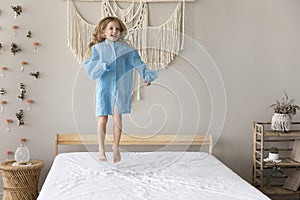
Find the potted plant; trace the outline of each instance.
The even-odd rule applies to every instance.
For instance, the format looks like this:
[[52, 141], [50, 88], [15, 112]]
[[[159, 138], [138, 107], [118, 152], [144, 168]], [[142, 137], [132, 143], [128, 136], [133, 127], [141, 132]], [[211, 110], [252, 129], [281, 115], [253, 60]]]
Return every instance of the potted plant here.
[[271, 124], [271, 128], [273, 131], [288, 132], [290, 129], [291, 121], [293, 117], [297, 112], [300, 108], [299, 106], [294, 103], [296, 101], [293, 99], [289, 100], [288, 96], [284, 91], [285, 96], [281, 100], [277, 100], [276, 103], [272, 104], [271, 107], [272, 107], [274, 111], [274, 116], [273, 114]]
[[[274, 176], [279, 177], [286, 177], [286, 176], [283, 171], [283, 168], [280, 166], [274, 165], [271, 170], [267, 177], [265, 178], [267, 178], [266, 183], [267, 188], [270, 188], [272, 183], [270, 182], [272, 182], [272, 178], [273, 176], [276, 177]], [[275, 182], [274, 180], [273, 182]]]
[[268, 157], [270, 161], [271, 160], [278, 160], [279, 158], [279, 152], [277, 147], [271, 147], [269, 153]]

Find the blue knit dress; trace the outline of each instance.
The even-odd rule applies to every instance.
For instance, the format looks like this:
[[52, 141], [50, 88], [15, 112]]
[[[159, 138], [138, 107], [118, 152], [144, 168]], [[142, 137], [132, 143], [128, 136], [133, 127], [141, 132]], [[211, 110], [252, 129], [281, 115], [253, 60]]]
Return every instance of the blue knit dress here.
[[141, 59], [137, 51], [130, 45], [121, 41], [111, 41], [107, 39], [102, 42], [93, 45], [91, 51], [91, 56], [82, 63], [88, 75], [92, 80], [96, 79], [96, 116], [100, 116], [113, 115], [114, 102], [116, 104], [119, 114], [123, 114], [130, 113], [132, 96], [132, 86], [133, 70], [136, 69], [144, 81], [152, 82], [154, 80], [159, 76], [157, 71], [148, 69]]

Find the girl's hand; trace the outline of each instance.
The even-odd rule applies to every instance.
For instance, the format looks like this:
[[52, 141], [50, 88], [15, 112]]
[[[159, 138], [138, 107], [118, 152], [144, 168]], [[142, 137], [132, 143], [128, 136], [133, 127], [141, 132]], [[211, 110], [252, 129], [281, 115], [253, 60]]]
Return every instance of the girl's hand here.
[[146, 81], [145, 80], [145, 85], [148, 86], [152, 85], [151, 84], [150, 82]]

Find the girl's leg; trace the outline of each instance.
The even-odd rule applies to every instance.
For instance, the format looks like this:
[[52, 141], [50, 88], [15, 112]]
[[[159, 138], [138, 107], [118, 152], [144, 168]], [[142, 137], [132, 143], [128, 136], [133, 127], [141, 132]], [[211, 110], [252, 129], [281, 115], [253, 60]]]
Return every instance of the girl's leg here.
[[106, 127], [107, 122], [108, 118], [108, 116], [100, 116], [98, 120], [98, 124], [97, 133], [99, 149], [99, 160], [102, 161], [107, 161], [107, 159], [105, 153], [104, 142], [105, 144]]
[[122, 115], [119, 114], [117, 108], [116, 104], [114, 105], [113, 124], [113, 136], [114, 140], [113, 145], [113, 152], [114, 162], [120, 162], [121, 158], [120, 152], [119, 149], [119, 145], [121, 136], [122, 124]]

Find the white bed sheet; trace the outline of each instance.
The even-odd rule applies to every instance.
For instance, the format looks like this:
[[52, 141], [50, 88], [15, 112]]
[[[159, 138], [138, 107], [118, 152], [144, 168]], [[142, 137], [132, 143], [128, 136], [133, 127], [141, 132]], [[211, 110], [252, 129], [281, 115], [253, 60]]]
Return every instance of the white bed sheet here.
[[[145, 152], [141, 153], [127, 152], [122, 153], [122, 161], [117, 164], [109, 162], [104, 163], [98, 161], [96, 152], [60, 153], [55, 159], [37, 200], [135, 200], [224, 200], [265, 200], [269, 198], [245, 181], [213, 156], [207, 153], [193, 152]], [[112, 160], [112, 154], [108, 151], [107, 156], [109, 160]]]

